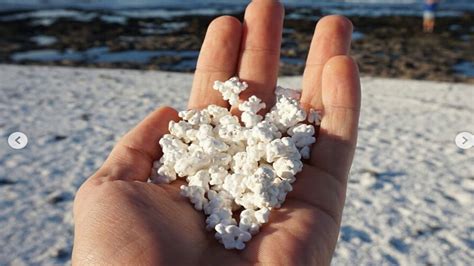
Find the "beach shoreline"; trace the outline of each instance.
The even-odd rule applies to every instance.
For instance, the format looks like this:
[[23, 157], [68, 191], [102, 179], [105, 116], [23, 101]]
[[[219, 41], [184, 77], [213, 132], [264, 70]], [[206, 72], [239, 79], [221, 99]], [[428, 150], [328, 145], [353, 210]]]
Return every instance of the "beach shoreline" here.
[[[217, 15], [209, 14], [146, 17], [118, 16], [107, 11], [94, 11], [94, 16], [79, 10], [72, 9], [47, 13], [39, 11], [13, 11], [0, 13], [0, 63], [32, 65], [46, 65], [176, 71], [189, 73], [193, 71], [199, 51], [207, 26]], [[423, 34], [421, 27], [421, 16], [349, 16], [354, 25], [352, 56], [357, 59], [362, 75], [382, 77], [470, 83], [474, 83], [474, 55], [471, 51], [474, 38], [474, 13], [465, 12], [459, 16], [444, 16], [437, 19], [435, 34]], [[319, 9], [309, 9], [287, 8], [284, 26], [280, 74], [284, 76], [301, 75], [303, 71], [307, 52], [316, 21], [324, 15]], [[243, 14], [240, 10], [225, 13], [242, 19]]]

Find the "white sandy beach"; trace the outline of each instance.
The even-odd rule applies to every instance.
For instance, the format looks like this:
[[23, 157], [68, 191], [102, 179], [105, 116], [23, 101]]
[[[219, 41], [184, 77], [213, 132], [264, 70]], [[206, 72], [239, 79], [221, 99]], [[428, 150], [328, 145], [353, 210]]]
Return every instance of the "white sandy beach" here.
[[[474, 85], [426, 82], [406, 80], [363, 78], [363, 97], [358, 146], [349, 182], [347, 198], [340, 238], [332, 265], [471, 265], [474, 260], [474, 150], [461, 150], [454, 145], [454, 138], [459, 131], [474, 131]], [[179, 109], [185, 108], [193, 75], [176, 73], [93, 69], [0, 65], [0, 151], [0, 265], [62, 264], [69, 263], [73, 237], [73, 229], [71, 209], [75, 192], [82, 182], [99, 167], [119, 137], [159, 105], [170, 105]], [[29, 138], [29, 144], [23, 151], [12, 150], [7, 144], [8, 135], [16, 131], [24, 132]], [[282, 77], [279, 84], [299, 88], [300, 77]]]

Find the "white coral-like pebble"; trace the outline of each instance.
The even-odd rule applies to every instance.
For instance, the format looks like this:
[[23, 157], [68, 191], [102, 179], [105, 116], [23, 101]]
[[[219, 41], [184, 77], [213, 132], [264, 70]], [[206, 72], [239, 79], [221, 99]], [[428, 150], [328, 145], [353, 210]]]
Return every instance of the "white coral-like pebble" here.
[[249, 112], [243, 112], [241, 116], [241, 119], [244, 124], [247, 128], [250, 128], [256, 125], [262, 120], [262, 116], [260, 115]]
[[289, 128], [305, 120], [306, 118], [306, 112], [299, 106], [299, 102], [294, 99], [282, 96], [278, 98], [275, 107], [272, 111], [267, 114], [267, 118], [272, 121], [277, 125], [279, 129], [285, 131]]
[[300, 91], [288, 88], [280, 87], [282, 86], [277, 86], [275, 90], [275, 95], [278, 96], [283, 96], [294, 99], [295, 100], [299, 100], [301, 95]]
[[[181, 185], [181, 194], [188, 198], [197, 210], [202, 210], [206, 215], [206, 229], [215, 231], [215, 237], [228, 249], [244, 249], [247, 242], [269, 221], [271, 209], [280, 207], [291, 190], [297, 174], [304, 168], [301, 160], [310, 158], [311, 145], [315, 142], [315, 127], [320, 119], [319, 113], [311, 109], [308, 115], [299, 104], [300, 93], [294, 90], [277, 87], [275, 92], [277, 100], [275, 106], [264, 116], [257, 114], [267, 106], [257, 96], [252, 96], [245, 101], [240, 101], [239, 94], [247, 88], [247, 84], [235, 77], [224, 82], [216, 81], [213, 86], [231, 106], [237, 107], [242, 113], [240, 118], [231, 114], [229, 109], [212, 104], [201, 110], [190, 110], [179, 112], [179, 116], [182, 120], [178, 122], [171, 121], [169, 125], [169, 133], [162, 137], [159, 143], [162, 147], [163, 155], [161, 159], [154, 163], [150, 181], [157, 183], [169, 183], [179, 177], [186, 178], [187, 185]], [[241, 211], [238, 221], [234, 218], [236, 211]], [[308, 117], [310, 124], [302, 123]]]
[[272, 162], [279, 158], [285, 157], [288, 158], [300, 159], [300, 155], [296, 147], [294, 142], [289, 137], [285, 137], [283, 138], [274, 140], [268, 144], [267, 145], [266, 154], [266, 158], [268, 162]]
[[209, 188], [210, 175], [207, 171], [201, 170], [195, 174], [187, 177], [188, 185], [189, 186], [195, 186], [203, 188], [206, 192], [207, 190], [208, 192]]
[[268, 220], [269, 209], [267, 208], [263, 208], [268, 211], [267, 217], [264, 217], [265, 214], [261, 213], [256, 213], [261, 211], [256, 211], [251, 209], [247, 209], [241, 212], [240, 216], [240, 220], [239, 227], [243, 230], [247, 231], [251, 234], [254, 235], [259, 232], [260, 226]]
[[251, 239], [251, 234], [246, 231], [241, 229], [235, 225], [227, 225], [219, 224], [215, 226], [216, 234], [216, 238], [221, 241], [226, 249], [236, 249], [241, 250], [245, 248], [245, 243]]
[[243, 112], [247, 112], [255, 114], [266, 107], [265, 103], [262, 102], [259, 98], [255, 96], [251, 96], [248, 100], [242, 103], [240, 103], [239, 108], [239, 110]]
[[176, 174], [174, 171], [174, 169], [166, 165], [162, 165], [162, 166], [158, 168], [157, 173], [158, 174], [155, 179], [155, 182], [158, 183], [169, 183], [175, 180], [176, 180]]
[[205, 192], [205, 189], [199, 186], [189, 186], [183, 185], [179, 188], [181, 188], [181, 195], [182, 195], [189, 198], [190, 200], [194, 205], [195, 209], [200, 210], [202, 210], [204, 206], [208, 201], [206, 197], [204, 196]]
[[208, 217], [207, 216], [206, 222], [207, 226], [205, 227], [209, 230], [212, 230], [218, 225], [224, 226], [229, 225], [235, 225], [237, 222], [232, 217], [232, 213], [231, 209], [225, 208], [220, 208], [212, 211]]
[[216, 81], [215, 82], [213, 88], [221, 93], [223, 97], [223, 99], [228, 101], [231, 106], [237, 105], [239, 102], [239, 94], [247, 88], [248, 86], [246, 82], [240, 82], [238, 78], [234, 77], [224, 82]]
[[315, 132], [314, 126], [312, 125], [302, 124], [298, 124], [298, 125], [291, 127], [287, 132], [291, 137], [293, 142], [294, 142], [296, 147], [301, 148], [303, 147], [312, 145], [316, 140], [314, 136]]
[[310, 158], [310, 154], [311, 150], [309, 146], [306, 146], [304, 147], [299, 150], [301, 155], [302, 159], [308, 159]]
[[310, 109], [310, 111], [308, 115], [308, 121], [309, 123], [313, 123], [318, 126], [320, 125], [321, 121], [321, 114], [320, 112], [315, 110], [316, 109]]

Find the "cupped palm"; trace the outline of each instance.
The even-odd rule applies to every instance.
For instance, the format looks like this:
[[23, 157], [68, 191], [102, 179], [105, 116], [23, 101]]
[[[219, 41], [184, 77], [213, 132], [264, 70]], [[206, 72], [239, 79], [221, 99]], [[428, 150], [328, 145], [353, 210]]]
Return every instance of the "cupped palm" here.
[[[180, 181], [166, 185], [147, 183], [152, 163], [161, 156], [158, 140], [166, 132], [169, 121], [178, 119], [176, 111], [168, 107], [162, 107], [152, 113], [121, 139], [100, 169], [83, 184], [77, 193], [74, 206], [75, 236], [72, 262], [78, 264], [105, 263], [109, 264], [190, 265], [240, 265], [261, 263], [271, 265], [326, 265], [330, 262], [336, 243], [344, 204], [347, 178], [356, 144], [360, 101], [360, 89], [357, 66], [348, 55], [350, 45], [352, 26], [348, 20], [339, 16], [328, 16], [318, 22], [308, 56], [302, 83], [302, 103], [305, 107], [321, 110], [323, 114], [317, 142], [313, 147], [311, 159], [306, 162], [282, 208], [272, 210], [269, 223], [264, 225], [243, 251], [227, 250], [213, 238], [213, 233], [205, 230], [205, 216], [196, 210], [179, 192]], [[213, 80], [226, 80], [235, 74], [250, 84], [243, 96], [256, 95], [270, 106], [274, 103], [274, 92], [278, 71], [284, 9], [278, 1], [268, 0], [255, 0], [247, 7], [243, 24], [234, 18], [226, 16], [215, 19], [209, 26], [199, 57], [188, 108], [201, 108], [211, 104], [227, 106], [218, 93], [212, 90]]]

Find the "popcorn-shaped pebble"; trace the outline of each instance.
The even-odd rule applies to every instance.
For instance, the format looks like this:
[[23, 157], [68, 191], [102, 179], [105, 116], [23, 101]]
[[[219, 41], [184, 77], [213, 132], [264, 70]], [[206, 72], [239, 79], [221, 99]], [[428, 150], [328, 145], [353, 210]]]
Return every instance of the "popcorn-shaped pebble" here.
[[278, 126], [280, 130], [285, 131], [289, 128], [306, 119], [306, 115], [305, 111], [301, 108], [296, 100], [290, 98], [284, 97], [279, 97], [277, 100], [276, 105], [272, 108], [271, 112], [267, 113], [266, 119], [273, 122]]
[[301, 95], [301, 93], [300, 91], [288, 88], [284, 88], [280, 86], [277, 86], [275, 90], [275, 94], [278, 98], [278, 96], [282, 96], [294, 99], [295, 100], [299, 100]]
[[281, 207], [281, 205], [285, 200], [286, 196], [288, 192], [292, 191], [292, 187], [290, 182], [286, 180], [276, 179], [274, 183], [274, 186], [278, 189], [277, 198], [278, 203], [274, 206], [273, 207], [277, 208]]
[[158, 176], [158, 172], [157, 174], [158, 169], [162, 166], [162, 162], [161, 164], [160, 160], [156, 160], [155, 162], [154, 160], [152, 167], [150, 176], [149, 181], [151, 181], [153, 183], [155, 178]]
[[293, 136], [292, 135], [292, 140], [295, 144], [296, 147], [300, 148], [304, 147], [309, 146], [316, 142], [316, 138], [315, 137], [311, 135], [301, 134], [297, 134]]
[[241, 119], [244, 124], [246, 128], [251, 128], [258, 124], [261, 120], [262, 122], [262, 116], [260, 115], [249, 112], [246, 111], [241, 114]]
[[[183, 142], [170, 134], [165, 134], [159, 142], [162, 148], [163, 154], [162, 158], [160, 158], [160, 164], [168, 166], [166, 167], [174, 168], [175, 163], [182, 157], [187, 155], [187, 150], [188, 146]], [[164, 171], [166, 170], [161, 170]]]
[[242, 211], [240, 215], [240, 219], [239, 228], [243, 230], [248, 232], [253, 235], [257, 233], [258, 233], [261, 223], [258, 222], [255, 216], [255, 211], [250, 209], [245, 209], [247, 210]]
[[185, 143], [189, 142], [189, 140], [186, 135], [188, 130], [192, 129], [192, 125], [185, 121], [182, 120], [178, 122], [170, 121], [169, 128], [170, 135], [172, 135], [180, 139], [186, 140]]
[[[197, 140], [196, 141], [192, 143], [188, 146], [187, 155], [188, 156], [190, 156], [196, 154], [204, 153], [204, 151], [203, 149]], [[182, 156], [179, 158], [183, 158], [183, 156]]]
[[209, 186], [210, 176], [208, 172], [203, 170], [199, 170], [196, 174], [187, 177], [188, 185], [189, 186], [195, 186], [203, 188], [206, 192], [207, 191], [209, 190]]
[[225, 152], [229, 147], [225, 142], [219, 139], [212, 137], [207, 137], [209, 138], [201, 139], [199, 143], [199, 144], [203, 149], [204, 152], [208, 154], [213, 154], [223, 152]]
[[247, 158], [251, 161], [259, 162], [260, 161], [265, 157], [266, 153], [266, 143], [265, 143], [260, 142], [255, 145], [249, 146], [247, 146], [245, 151], [247, 154]]
[[218, 130], [218, 136], [223, 140], [227, 142], [234, 142], [232, 141], [243, 139], [243, 133], [242, 128], [240, 125], [232, 124], [226, 124], [224, 125], [219, 125]]
[[263, 224], [268, 222], [269, 221], [270, 209], [266, 208], [262, 208], [259, 210], [255, 211], [254, 216], [258, 223]]
[[156, 183], [169, 183], [177, 179], [176, 174], [174, 170], [171, 166], [166, 165], [162, 165], [157, 171], [157, 175], [154, 179], [153, 181]]
[[181, 140], [174, 136], [170, 134], [166, 134], [160, 139], [159, 143], [162, 148], [163, 153], [169, 154], [173, 153], [177, 153], [181, 152], [186, 151], [188, 146]]
[[254, 145], [259, 142], [262, 142], [267, 143], [277, 138], [281, 137], [281, 133], [275, 125], [267, 121], [263, 121], [258, 123], [255, 127], [248, 131], [247, 136], [248, 142], [250, 145]]
[[175, 180], [176, 180], [176, 174], [173, 169], [172, 167], [165, 165], [159, 160], [153, 163], [153, 165], [150, 178], [150, 182], [153, 183], [159, 184], [164, 183], [169, 183]]
[[268, 162], [272, 162], [276, 160], [278, 158], [286, 157], [287, 158], [300, 159], [300, 155], [295, 145], [292, 140], [289, 137], [285, 137], [280, 139], [276, 139], [269, 143], [266, 148], [266, 158]]
[[233, 173], [238, 173], [244, 175], [252, 174], [257, 169], [258, 165], [258, 161], [252, 160], [252, 158], [250, 158], [246, 152], [239, 152], [233, 156], [232, 165], [231, 164]]
[[212, 154], [211, 165], [216, 166], [225, 166], [227, 167], [232, 160], [232, 156], [228, 153], [220, 152], [219, 152]]
[[246, 209], [261, 209], [266, 208], [270, 209], [275, 208], [279, 208], [284, 201], [288, 192], [292, 191], [292, 187], [289, 181], [276, 178], [269, 184], [265, 184], [264, 188], [252, 193], [244, 193], [241, 198], [235, 199], [236, 203], [240, 204]]
[[210, 165], [211, 160], [209, 156], [203, 152], [198, 151], [193, 153], [188, 156], [178, 159], [174, 167], [175, 172], [179, 175], [177, 176], [183, 177], [193, 175], [199, 170], [205, 168]]
[[190, 202], [194, 204], [194, 208], [198, 210], [202, 210], [204, 206], [208, 201], [206, 197], [205, 196], [205, 189], [199, 186], [189, 186], [183, 185], [180, 187], [181, 191], [181, 195], [186, 197], [189, 198]]
[[302, 147], [299, 151], [302, 158], [303, 159], [310, 159], [310, 152], [311, 150], [309, 146], [304, 146], [306, 147]]
[[321, 121], [321, 116], [320, 112], [314, 109], [310, 109], [308, 116], [308, 121], [309, 123], [313, 123], [318, 126], [320, 125]]
[[294, 183], [295, 178], [294, 176], [303, 169], [303, 165], [301, 161], [302, 160], [296, 159], [282, 158], [278, 158], [273, 164], [273, 165], [275, 172], [280, 178], [289, 180], [291, 184], [293, 181]]
[[256, 207], [260, 208], [267, 207], [272, 207], [278, 204], [278, 197], [279, 189], [274, 185], [275, 177], [276, 176], [271, 166], [264, 166], [258, 168], [255, 174], [245, 177], [243, 183], [247, 189], [248, 193], [247, 191], [242, 197], [236, 197], [236, 202], [241, 205], [248, 209], [251, 209]]
[[238, 223], [232, 217], [232, 213], [231, 209], [227, 209], [223, 208], [224, 209], [217, 209], [208, 216], [206, 220], [206, 229], [208, 230], [212, 230], [219, 224], [223, 226], [231, 225], [235, 225]]
[[[235, 141], [229, 144], [228, 154], [235, 154], [239, 152], [245, 151], [246, 147], [244, 143], [241, 141]], [[244, 138], [245, 138], [244, 134], [239, 134]], [[244, 133], [243, 131], [242, 133]]]
[[240, 197], [245, 190], [246, 188], [242, 182], [245, 177], [244, 175], [240, 174], [230, 174], [225, 177], [225, 179], [222, 188], [228, 192], [233, 198], [237, 198]]
[[198, 141], [200, 141], [209, 137], [215, 136], [214, 135], [213, 128], [211, 125], [207, 124], [200, 124], [195, 136]]
[[257, 209], [264, 205], [262, 197], [252, 192], [247, 192], [243, 194], [239, 198], [235, 198], [234, 200], [236, 204], [243, 207], [243, 209]]
[[219, 123], [222, 125], [240, 125], [239, 122], [238, 118], [232, 115], [228, 114], [229, 115], [225, 115], [220, 118]]
[[[202, 110], [189, 110], [180, 112], [181, 122], [170, 122], [169, 127], [170, 134], [164, 135], [160, 141], [163, 153], [162, 158], [153, 165], [151, 180], [156, 183], [170, 183], [178, 177], [186, 178], [187, 185], [181, 186], [181, 194], [189, 199], [196, 209], [201, 210], [207, 215], [206, 229], [216, 231], [215, 236], [227, 249], [243, 249], [252, 236], [258, 232], [263, 224], [268, 222], [271, 208], [279, 208], [291, 190], [296, 174], [301, 171], [303, 166], [300, 158], [310, 158], [310, 145], [315, 142], [313, 125], [306, 125], [302, 123], [306, 118], [306, 113], [300, 106], [298, 101], [300, 92], [279, 87], [275, 90], [277, 101], [269, 113], [263, 117], [257, 113], [267, 107], [258, 97], [252, 96], [245, 101], [240, 101], [239, 94], [247, 88], [247, 84], [234, 77], [224, 82], [216, 81], [214, 86], [231, 105], [238, 108], [242, 113], [240, 118], [231, 114], [229, 109], [213, 104]], [[311, 109], [307, 117], [311, 124], [317, 124], [319, 113]], [[241, 211], [238, 223], [233, 217], [235, 211]], [[288, 137], [281, 136], [288, 133]]]
[[225, 82], [216, 81], [214, 84], [213, 88], [221, 93], [223, 97], [223, 99], [228, 101], [231, 106], [237, 105], [239, 102], [239, 94], [247, 88], [248, 86], [246, 82], [240, 82], [238, 78], [234, 77]]
[[192, 125], [208, 124], [211, 122], [211, 118], [209, 114], [206, 110], [196, 110], [192, 109], [194, 110], [183, 111], [179, 112], [178, 115], [180, 117], [185, 121]]
[[241, 250], [245, 248], [245, 243], [251, 239], [251, 235], [249, 232], [242, 230], [238, 227], [234, 225], [228, 225], [218, 224], [215, 228], [216, 232], [215, 236], [223, 243], [226, 249], [237, 249]]
[[312, 145], [316, 140], [314, 136], [315, 130], [313, 125], [302, 124], [298, 124], [288, 129], [287, 133], [291, 136], [292, 141], [294, 142], [296, 147], [301, 148], [303, 147]]
[[248, 100], [244, 102], [239, 104], [239, 110], [243, 112], [247, 112], [253, 114], [257, 114], [258, 112], [266, 107], [266, 104], [261, 101], [261, 99], [255, 96], [251, 96]]
[[215, 165], [209, 169], [210, 177], [210, 182], [209, 182], [211, 186], [215, 186], [215, 185], [219, 186], [223, 184], [225, 178], [228, 174], [228, 172], [224, 167], [220, 166], [215, 166]]
[[287, 130], [288, 135], [293, 136], [298, 134], [302, 134], [311, 135], [311, 136], [315, 134], [315, 131], [314, 126], [305, 124], [298, 124], [288, 129], [288, 132]]
[[284, 198], [285, 195], [278, 195], [281, 193], [279, 188], [276, 184], [272, 183], [267, 186], [258, 187], [259, 189], [255, 192], [251, 192], [245, 193], [239, 198], [235, 198], [235, 202], [240, 205], [247, 209], [269, 208], [280, 207], [280, 203], [279, 198]]
[[247, 231], [253, 235], [257, 233], [258, 233], [259, 230], [262, 224], [267, 223], [269, 219], [270, 209], [266, 208], [261, 208], [263, 209], [255, 210], [251, 209], [247, 209], [241, 212], [240, 217], [240, 221], [239, 226], [242, 230]]
[[226, 209], [231, 210], [233, 205], [233, 199], [231, 195], [225, 190], [222, 190], [218, 192], [213, 190], [209, 190], [207, 193], [208, 201], [204, 208], [206, 214], [210, 214], [219, 211], [217, 210]]
[[217, 125], [222, 117], [230, 114], [229, 110], [227, 108], [215, 105], [209, 105], [206, 109], [211, 119], [211, 124], [213, 125]]

